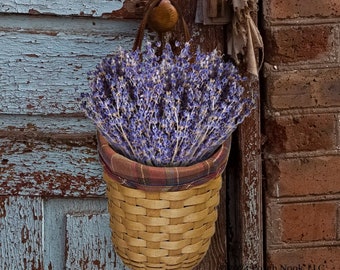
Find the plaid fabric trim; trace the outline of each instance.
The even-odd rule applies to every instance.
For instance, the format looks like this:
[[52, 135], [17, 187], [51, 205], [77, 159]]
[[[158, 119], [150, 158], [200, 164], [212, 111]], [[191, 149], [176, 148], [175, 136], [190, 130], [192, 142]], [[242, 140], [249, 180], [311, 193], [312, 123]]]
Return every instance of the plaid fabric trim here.
[[129, 159], [119, 154], [112, 149], [104, 137], [98, 133], [98, 149], [100, 160], [105, 171], [111, 178], [125, 186], [138, 189], [152, 191], [171, 191], [184, 190], [194, 186], [200, 185], [219, 176], [224, 170], [228, 160], [231, 144], [231, 138], [228, 139], [209, 159], [193, 165], [184, 167], [156, 167], [144, 165]]

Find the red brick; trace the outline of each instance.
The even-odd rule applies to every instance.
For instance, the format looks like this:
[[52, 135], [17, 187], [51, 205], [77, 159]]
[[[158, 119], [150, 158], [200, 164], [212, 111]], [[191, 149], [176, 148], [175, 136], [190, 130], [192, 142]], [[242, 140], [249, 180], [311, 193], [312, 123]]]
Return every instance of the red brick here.
[[275, 160], [267, 159], [265, 162], [265, 167], [269, 196], [275, 197], [296, 196], [331, 194], [340, 193], [340, 186], [339, 182], [340, 176], [340, 156], [323, 156], [319, 157], [302, 158], [282, 159]]
[[283, 109], [306, 108], [318, 108], [336, 106], [340, 106], [340, 68], [334, 68], [332, 69], [313, 69], [296, 71], [282, 72], [272, 72], [266, 77], [267, 101], [270, 109], [278, 110]]
[[338, 270], [340, 265], [340, 249], [338, 245], [334, 247], [324, 247], [306, 248], [290, 249], [268, 250], [267, 253], [267, 265], [266, 270]]
[[337, 205], [333, 202], [327, 202], [325, 203], [317, 203], [295, 204], [287, 204], [282, 206], [281, 211], [281, 219], [282, 241], [287, 243], [298, 242], [318, 241], [325, 240], [336, 240], [337, 216]]
[[335, 39], [335, 34], [336, 30], [331, 25], [313, 25], [311, 26], [298, 26], [272, 27], [271, 30], [267, 30], [265, 34], [265, 53], [266, 61], [271, 64], [288, 63], [297, 63], [310, 61], [315, 62], [336, 62], [335, 48], [336, 44]]
[[288, 19], [301, 18], [316, 17], [320, 18], [329, 17], [335, 17], [340, 16], [340, 0], [326, 0], [328, 1], [312, 0], [305, 1], [297, 0], [272, 0], [270, 1], [264, 1], [265, 9], [265, 14], [271, 18], [269, 19]]
[[265, 120], [264, 127], [265, 125], [265, 134], [268, 139], [264, 150], [269, 153], [281, 153], [303, 151], [328, 150], [336, 148], [336, 141], [337, 119], [335, 114], [311, 114], [310, 115], [306, 115], [282, 117], [275, 117]]

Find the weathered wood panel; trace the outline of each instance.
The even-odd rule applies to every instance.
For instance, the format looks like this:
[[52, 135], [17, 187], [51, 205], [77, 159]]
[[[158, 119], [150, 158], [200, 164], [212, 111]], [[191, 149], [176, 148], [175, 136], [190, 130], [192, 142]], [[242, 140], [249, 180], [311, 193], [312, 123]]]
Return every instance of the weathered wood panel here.
[[98, 161], [95, 139], [95, 126], [89, 121], [83, 117], [41, 116], [34, 116], [0, 115], [0, 149], [1, 153], [0, 166], [0, 195], [59, 196], [102, 196], [105, 192], [105, 186], [101, 175], [102, 169]]
[[66, 265], [65, 269], [96, 269], [100, 270], [113, 269], [126, 269], [118, 256], [114, 252], [111, 240], [111, 232], [109, 228], [109, 214], [85, 214], [82, 213], [78, 214], [70, 214], [66, 215]]
[[42, 255], [42, 203], [40, 198], [18, 197], [0, 197], [0, 269], [30, 269], [35, 270], [42, 269], [43, 262]]
[[104, 13], [109, 13], [113, 11], [121, 9], [123, 4], [121, 0], [95, 0], [97, 1], [85, 0], [70, 1], [68, 0], [2, 0], [2, 2], [0, 5], [0, 12], [15, 13], [45, 14], [68, 15], [77, 15], [100, 16]]
[[[74, 198], [70, 199], [48, 199], [44, 201], [44, 207], [43, 211], [44, 219], [44, 232], [43, 236], [44, 244], [44, 269], [53, 270], [65, 269], [66, 255], [66, 246], [77, 240], [70, 238], [79, 237], [79, 235], [72, 235], [70, 223], [67, 225], [67, 218], [69, 215], [69, 219], [73, 215], [81, 217], [81, 216], [98, 215], [106, 215], [107, 211], [107, 200], [103, 199], [79, 199]], [[79, 242], [84, 241], [84, 243], [95, 243], [97, 240], [103, 242], [107, 241], [102, 237], [108, 235], [110, 230], [106, 219], [103, 224], [100, 225], [100, 231], [97, 231], [99, 224], [93, 223], [95, 224], [88, 223], [89, 227], [87, 229], [85, 224], [82, 230], [83, 236], [80, 236]], [[100, 250], [93, 250], [92, 257], [99, 256], [96, 258], [101, 259]], [[111, 247], [107, 250], [102, 252], [111, 252]], [[86, 269], [98, 269], [96, 268], [83, 268]], [[112, 254], [113, 259], [116, 254]], [[67, 226], [69, 230], [67, 234]], [[72, 268], [81, 270], [80, 268]]]
[[[261, 148], [260, 105], [259, 98], [257, 100], [257, 110], [254, 110], [251, 116], [241, 125], [239, 133], [239, 139], [241, 151], [241, 157], [242, 165], [240, 182], [241, 186], [240, 207], [242, 215], [242, 222], [240, 234], [242, 241], [242, 264], [245, 269], [261, 269], [264, 267], [263, 248], [263, 230], [262, 199], [262, 191]], [[259, 96], [259, 88], [257, 83], [252, 86], [254, 92]]]
[[86, 73], [96, 65], [101, 58], [120, 46], [130, 48], [138, 25], [136, 21], [119, 21], [77, 18], [41, 17], [0, 15], [0, 62], [4, 64], [0, 66], [0, 136], [1, 160], [0, 169], [1, 175], [0, 194], [7, 195], [56, 196], [102, 196], [105, 191], [105, 186], [101, 179], [101, 168], [98, 162], [95, 144], [95, 127], [91, 122], [81, 116], [77, 99], [80, 92], [88, 90]]
[[74, 113], [79, 112], [79, 107], [76, 99], [81, 91], [88, 91], [87, 72], [93, 69], [100, 59], [120, 46], [127, 48], [131, 47], [137, 26], [136, 22], [130, 21], [87, 20], [83, 19], [51, 17], [46, 18], [19, 16], [0, 16], [0, 60], [2, 64], [0, 68], [0, 97], [2, 101], [0, 105], [0, 113], [13, 114], [49, 114]]
[[89, 140], [88, 136], [93, 136], [96, 129], [94, 124], [86, 118], [81, 116], [77, 117], [77, 116], [68, 117], [56, 115], [52, 116], [40, 115], [12, 115], [2, 114], [0, 117], [0, 137], [4, 138], [11, 134], [17, 139], [21, 140], [25, 137], [31, 139], [41, 139], [42, 136], [46, 136], [55, 141], [65, 139], [71, 140], [73, 134], [73, 140], [81, 141], [85, 139]]
[[95, 145], [82, 145], [76, 142], [73, 145], [71, 140], [67, 143], [56, 144], [48, 140], [35, 140], [25, 139], [21, 140], [0, 139], [0, 148], [1, 154], [0, 173], [1, 177], [0, 184], [0, 195], [19, 195], [42, 196], [72, 196], [76, 197], [87, 196], [99, 196], [105, 194], [105, 185], [101, 177], [102, 169], [99, 164]]

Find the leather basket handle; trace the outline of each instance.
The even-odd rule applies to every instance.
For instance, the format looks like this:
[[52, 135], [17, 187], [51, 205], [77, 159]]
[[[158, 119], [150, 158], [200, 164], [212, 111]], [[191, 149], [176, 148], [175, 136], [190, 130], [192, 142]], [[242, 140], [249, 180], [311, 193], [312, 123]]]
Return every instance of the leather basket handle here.
[[[143, 18], [137, 31], [137, 33], [133, 46], [133, 50], [137, 50], [137, 49], [141, 50], [142, 43], [144, 35], [144, 31], [146, 27], [149, 15], [153, 8], [157, 6], [161, 0], [150, 0], [147, 4], [145, 8], [145, 10]], [[170, 0], [171, 4], [174, 6], [177, 11], [182, 28], [183, 33], [184, 35], [185, 41], [189, 41], [190, 40], [190, 36], [187, 24], [185, 20], [178, 4], [175, 0]]]

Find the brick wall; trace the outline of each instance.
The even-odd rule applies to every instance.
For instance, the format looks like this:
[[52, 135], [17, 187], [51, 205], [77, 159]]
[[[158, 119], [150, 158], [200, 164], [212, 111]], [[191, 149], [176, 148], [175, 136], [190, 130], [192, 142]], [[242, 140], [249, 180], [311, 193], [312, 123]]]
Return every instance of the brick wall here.
[[308, 1], [290, 0], [263, 0], [265, 49], [264, 90], [264, 111], [263, 132], [267, 138], [264, 148], [264, 162], [266, 185], [265, 199], [266, 211], [266, 235], [267, 269], [314, 270], [339, 269], [340, 265], [340, 0], [312, 0]]

